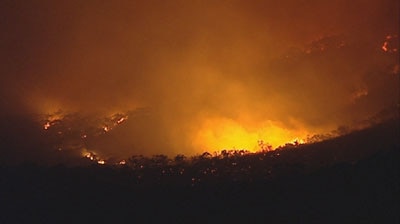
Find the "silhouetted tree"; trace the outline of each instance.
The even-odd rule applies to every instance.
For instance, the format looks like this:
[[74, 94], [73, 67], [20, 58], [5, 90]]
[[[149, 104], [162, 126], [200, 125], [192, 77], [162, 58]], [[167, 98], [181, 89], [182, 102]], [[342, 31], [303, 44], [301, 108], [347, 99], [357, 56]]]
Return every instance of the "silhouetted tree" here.
[[202, 159], [208, 159], [212, 158], [212, 154], [208, 152], [204, 152], [201, 156]]
[[148, 163], [149, 163], [149, 159], [145, 157], [142, 155], [132, 155], [128, 160], [128, 165], [134, 169], [137, 169], [147, 167]]
[[185, 164], [186, 156], [183, 155], [183, 154], [179, 154], [174, 157], [174, 161], [175, 165], [181, 165]]
[[151, 165], [155, 167], [162, 167], [168, 165], [169, 161], [167, 156], [162, 154], [157, 154], [159, 155], [153, 155], [151, 159]]

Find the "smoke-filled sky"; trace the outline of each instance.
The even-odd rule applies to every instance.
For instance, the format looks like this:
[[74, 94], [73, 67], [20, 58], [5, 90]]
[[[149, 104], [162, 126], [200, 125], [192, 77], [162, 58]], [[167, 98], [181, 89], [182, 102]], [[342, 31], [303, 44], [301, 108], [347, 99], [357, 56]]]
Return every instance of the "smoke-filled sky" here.
[[[49, 143], [44, 139], [45, 134], [34, 131], [40, 116], [61, 111], [65, 114], [76, 113], [92, 116], [105, 117], [118, 113], [132, 113], [127, 122], [101, 138], [96, 138], [86, 148], [108, 157], [118, 157], [136, 154], [191, 154], [228, 148], [244, 148], [255, 150], [259, 139], [276, 146], [295, 139], [330, 131], [340, 126], [354, 124], [396, 106], [398, 99], [399, 69], [398, 56], [399, 6], [398, 0], [356, 0], [352, 1], [298, 0], [220, 0], [216, 1], [178, 0], [163, 1], [159, 0], [141, 1], [128, 0], [110, 1], [97, 0], [77, 1], [36, 1], [2, 0], [0, 4], [0, 113], [2, 117], [1, 138], [3, 160], [21, 157], [40, 158]], [[43, 132], [41, 125], [37, 131]], [[381, 47], [387, 42], [385, 50]]]

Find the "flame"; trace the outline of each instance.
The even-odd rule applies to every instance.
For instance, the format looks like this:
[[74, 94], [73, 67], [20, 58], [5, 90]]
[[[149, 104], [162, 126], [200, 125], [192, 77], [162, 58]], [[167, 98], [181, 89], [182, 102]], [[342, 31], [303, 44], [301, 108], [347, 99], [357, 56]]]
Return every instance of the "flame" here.
[[82, 148], [82, 155], [83, 157], [88, 159], [92, 161], [97, 163], [98, 164], [102, 165], [106, 164], [106, 160], [101, 158], [102, 157], [99, 157], [96, 153], [92, 151], [88, 151], [88, 150], [84, 148], [83, 150]]
[[388, 43], [386, 40], [383, 44], [383, 46], [381, 47], [383, 51], [387, 52], [388, 50]]
[[125, 117], [120, 118], [118, 121], [117, 119], [117, 124], [121, 124], [123, 122], [127, 120], [127, 118]]
[[90, 152], [85, 149], [83, 149], [82, 154], [83, 157], [86, 158], [90, 159], [92, 161], [96, 160], [97, 158], [96, 154], [92, 152]]
[[95, 159], [94, 155], [90, 154], [92, 153], [88, 153], [85, 155], [83, 156], [93, 161]]
[[249, 128], [232, 119], [220, 118], [206, 120], [200, 128], [193, 142], [194, 145], [199, 148], [212, 151], [226, 149], [245, 149], [251, 152], [262, 150], [263, 147], [259, 146], [261, 141], [262, 146], [272, 146], [266, 148], [272, 149], [290, 142], [305, 143], [305, 139], [308, 133], [303, 130], [296, 130], [294, 131], [286, 129], [277, 123], [270, 121], [264, 123], [258, 127], [253, 127]]
[[44, 129], [47, 130], [49, 129], [51, 125], [50, 122], [46, 122], [43, 126]]
[[385, 40], [382, 45], [381, 48], [384, 52], [391, 53], [396, 53], [398, 51], [398, 47], [399, 43], [398, 36], [397, 34], [392, 34], [394, 35], [387, 35], [385, 38]]
[[46, 130], [47, 130], [52, 126], [58, 121], [62, 120], [64, 116], [59, 110], [58, 112], [52, 113], [50, 113], [46, 115], [44, 115], [44, 119], [45, 123], [43, 125], [43, 129]]
[[305, 143], [307, 142], [303, 139], [296, 138], [292, 140], [291, 143], [291, 144], [296, 145], [306, 144]]

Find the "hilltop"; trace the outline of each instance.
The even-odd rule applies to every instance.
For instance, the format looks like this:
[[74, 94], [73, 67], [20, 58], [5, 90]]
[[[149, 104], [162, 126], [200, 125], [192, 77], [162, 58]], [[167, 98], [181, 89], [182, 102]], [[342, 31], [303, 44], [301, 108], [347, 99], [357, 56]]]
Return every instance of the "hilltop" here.
[[122, 166], [110, 166], [92, 165], [79, 167], [24, 165], [0, 168], [1, 178], [1, 205], [3, 213], [0, 222], [8, 223], [41, 222], [75, 222], [114, 221], [133, 222], [216, 223], [226, 221], [237, 223], [248, 222], [296, 223], [311, 222], [335, 223], [344, 221], [374, 223], [395, 223], [400, 220], [397, 212], [399, 208], [399, 132], [398, 120], [392, 120], [336, 138], [308, 145], [299, 145], [289, 144], [274, 151], [240, 155], [240, 151], [232, 151], [218, 157], [213, 157], [206, 154], [187, 160], [179, 160], [172, 164], [151, 162], [135, 165], [133, 160]]

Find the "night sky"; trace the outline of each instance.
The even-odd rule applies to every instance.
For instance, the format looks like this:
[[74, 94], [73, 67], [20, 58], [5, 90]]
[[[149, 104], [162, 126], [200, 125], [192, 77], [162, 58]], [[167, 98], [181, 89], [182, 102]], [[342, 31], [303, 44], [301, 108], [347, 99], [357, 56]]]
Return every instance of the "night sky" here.
[[297, 139], [306, 139], [309, 135], [329, 133], [339, 127], [357, 127], [369, 120], [395, 116], [399, 100], [399, 59], [398, 55], [399, 5], [398, 0], [372, 0], [336, 1], [314, 0], [307, 1], [291, 0], [274, 1], [270, 0], [168, 1], [134, 1], [130, 0], [110, 1], [95, 0], [79, 1], [36, 1], [2, 0], [0, 4], [0, 144], [1, 161], [33, 160], [38, 161], [57, 159], [54, 139], [43, 128], [43, 117], [58, 113], [60, 119], [69, 114], [79, 114], [93, 119], [129, 113], [128, 120], [103, 135], [92, 137], [68, 153], [81, 155], [82, 151], [93, 151], [104, 157], [127, 157], [134, 154], [191, 154], [233, 148], [245, 148], [251, 151], [257, 150], [257, 140], [263, 140], [275, 147]]

